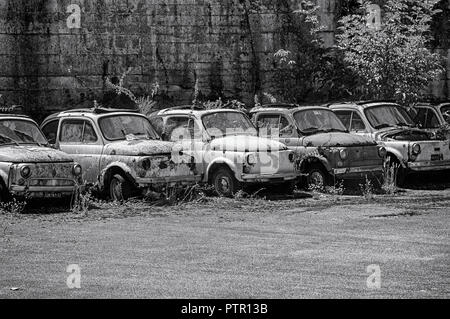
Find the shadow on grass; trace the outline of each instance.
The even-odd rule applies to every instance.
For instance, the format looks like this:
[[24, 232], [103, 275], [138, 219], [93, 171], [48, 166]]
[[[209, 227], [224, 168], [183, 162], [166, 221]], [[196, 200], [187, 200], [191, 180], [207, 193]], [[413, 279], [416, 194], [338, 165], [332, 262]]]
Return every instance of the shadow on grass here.
[[439, 172], [427, 172], [415, 173], [408, 176], [405, 184], [403, 188], [413, 190], [434, 190], [439, 191], [443, 190], [450, 189], [450, 171], [443, 171]]

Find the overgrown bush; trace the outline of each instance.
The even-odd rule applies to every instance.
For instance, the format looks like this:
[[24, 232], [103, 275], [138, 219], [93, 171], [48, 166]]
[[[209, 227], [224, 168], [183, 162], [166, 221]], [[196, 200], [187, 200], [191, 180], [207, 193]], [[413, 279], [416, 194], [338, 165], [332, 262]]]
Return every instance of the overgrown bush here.
[[442, 59], [438, 53], [432, 53], [428, 46], [432, 39], [430, 30], [433, 17], [438, 11], [433, 8], [438, 0], [417, 1], [413, 0], [387, 0], [383, 8], [383, 16], [381, 24], [373, 24], [368, 21], [368, 13], [378, 9], [369, 1], [365, 1], [358, 12], [344, 17], [339, 21], [340, 27], [337, 36], [338, 48], [344, 53], [344, 61], [355, 74], [359, 83], [353, 94], [359, 98], [370, 99], [395, 99], [404, 103], [418, 100], [423, 96], [424, 92], [432, 81], [438, 79], [443, 70]]

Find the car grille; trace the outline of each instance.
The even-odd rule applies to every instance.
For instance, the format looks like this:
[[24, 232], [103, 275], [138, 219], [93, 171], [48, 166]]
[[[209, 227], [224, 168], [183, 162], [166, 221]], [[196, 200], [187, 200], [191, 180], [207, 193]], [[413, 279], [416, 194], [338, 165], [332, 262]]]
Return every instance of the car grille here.
[[67, 187], [76, 185], [74, 184], [76, 183], [72, 180], [58, 179], [34, 179], [30, 180], [29, 185], [31, 187]]

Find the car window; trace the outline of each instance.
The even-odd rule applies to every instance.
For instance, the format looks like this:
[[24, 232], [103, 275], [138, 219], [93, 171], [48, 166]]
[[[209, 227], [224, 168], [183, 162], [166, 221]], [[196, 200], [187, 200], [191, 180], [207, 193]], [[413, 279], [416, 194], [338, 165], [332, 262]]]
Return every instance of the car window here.
[[260, 130], [260, 136], [265, 137], [271, 137], [275, 138], [280, 137], [291, 137], [294, 132], [294, 127], [291, 125], [286, 117], [282, 115], [261, 115], [258, 119]]
[[24, 144], [35, 143], [44, 145], [49, 144], [47, 140], [44, 136], [35, 122], [26, 120], [16, 119], [5, 119], [0, 121], [0, 145], [9, 144]]
[[197, 139], [201, 137], [200, 129], [195, 120], [189, 117], [172, 117], [167, 120], [166, 125], [164, 131], [164, 139], [170, 141], [175, 142], [192, 139]]
[[155, 130], [158, 134], [158, 135], [162, 136], [164, 132], [164, 122], [163, 118], [159, 117], [154, 117], [156, 118], [150, 118], [150, 121]]
[[63, 143], [95, 143], [98, 139], [92, 124], [87, 121], [83, 120], [67, 120], [62, 123], [60, 141]]
[[435, 112], [434, 111], [427, 108], [419, 108], [416, 115], [414, 119], [414, 122], [419, 125], [420, 125], [421, 128], [428, 129], [440, 128], [440, 123], [438, 118]]
[[42, 130], [45, 136], [48, 140], [50, 144], [56, 144], [58, 128], [59, 126], [59, 120], [55, 120], [48, 123], [44, 126]]
[[335, 113], [342, 122], [346, 128], [350, 131], [351, 127], [352, 113], [354, 112], [350, 111], [335, 111]]
[[360, 115], [356, 112], [352, 112], [352, 119], [350, 131], [355, 131], [357, 132], [366, 131], [366, 126]]
[[149, 119], [141, 115], [129, 114], [119, 114], [115, 115], [109, 115], [99, 119], [99, 126], [104, 138], [110, 141], [117, 141], [132, 140], [143, 139], [156, 140], [160, 139]]

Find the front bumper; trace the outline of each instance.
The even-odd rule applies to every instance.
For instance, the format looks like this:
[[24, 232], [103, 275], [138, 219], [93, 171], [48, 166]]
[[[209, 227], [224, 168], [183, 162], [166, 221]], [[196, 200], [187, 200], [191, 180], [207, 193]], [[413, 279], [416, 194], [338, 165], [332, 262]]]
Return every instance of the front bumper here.
[[408, 162], [407, 165], [408, 168], [413, 171], [418, 172], [433, 171], [437, 171], [450, 170], [450, 161], [428, 161], [424, 162]]
[[72, 196], [75, 192], [77, 186], [70, 186], [48, 187], [33, 187], [13, 185], [10, 188], [10, 194], [16, 197], [34, 198], [38, 199], [49, 198], [60, 198]]
[[364, 178], [367, 176], [381, 176], [383, 173], [383, 167], [379, 165], [375, 166], [361, 167], [355, 167], [338, 169], [334, 169], [332, 170], [332, 174], [338, 178], [343, 179], [359, 179]]
[[242, 176], [242, 180], [246, 183], [262, 183], [277, 184], [292, 181], [298, 178], [298, 174], [273, 174], [269, 175], [253, 174], [243, 174]]

